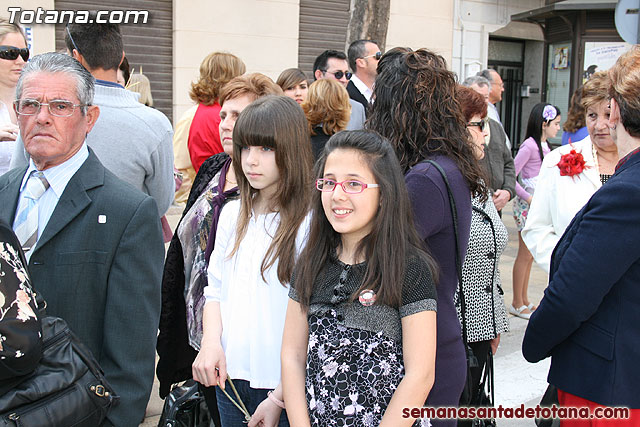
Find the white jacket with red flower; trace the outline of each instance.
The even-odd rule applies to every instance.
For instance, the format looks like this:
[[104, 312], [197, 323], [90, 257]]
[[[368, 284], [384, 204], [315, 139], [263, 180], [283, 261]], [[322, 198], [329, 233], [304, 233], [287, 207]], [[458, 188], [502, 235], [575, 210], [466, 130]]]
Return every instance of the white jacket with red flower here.
[[[564, 145], [550, 152], [544, 159], [537, 182], [536, 190], [529, 211], [525, 227], [522, 231], [522, 237], [535, 260], [544, 270], [548, 272], [552, 252], [563, 233], [575, 215], [601, 186], [600, 178], [593, 159], [592, 144], [590, 138], [586, 138], [570, 145]], [[585, 168], [580, 174], [573, 176], [561, 176], [558, 164], [562, 155], [569, 153], [573, 149], [582, 154], [585, 162]]]

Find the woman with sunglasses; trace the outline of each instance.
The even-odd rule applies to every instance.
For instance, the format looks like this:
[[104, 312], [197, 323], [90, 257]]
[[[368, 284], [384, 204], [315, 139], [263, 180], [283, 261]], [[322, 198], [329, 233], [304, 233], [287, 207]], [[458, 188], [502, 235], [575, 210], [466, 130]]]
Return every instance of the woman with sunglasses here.
[[27, 47], [26, 38], [21, 28], [0, 17], [0, 175], [8, 170], [18, 132], [17, 119], [12, 106], [15, 96], [15, 88], [22, 69], [29, 57], [29, 51]]
[[[502, 294], [499, 266], [500, 257], [507, 245], [508, 233], [498, 214], [492, 198], [487, 192], [484, 198], [477, 196], [472, 199], [472, 212], [469, 242], [465, 259], [462, 268], [462, 286], [466, 304], [465, 317], [468, 334], [468, 343], [478, 361], [478, 367], [470, 368], [472, 389], [471, 396], [475, 398], [480, 387], [484, 367], [489, 357], [489, 352], [496, 354], [501, 334], [509, 330], [509, 323]], [[470, 137], [469, 142], [479, 162], [485, 155], [485, 138], [488, 134], [487, 111], [487, 104], [482, 95], [468, 87], [458, 86], [456, 95], [461, 107]], [[472, 426], [472, 420], [460, 420], [457, 427]], [[461, 321], [462, 317], [459, 302], [459, 293], [456, 293], [456, 307]], [[472, 399], [470, 404], [474, 406], [481, 403]]]

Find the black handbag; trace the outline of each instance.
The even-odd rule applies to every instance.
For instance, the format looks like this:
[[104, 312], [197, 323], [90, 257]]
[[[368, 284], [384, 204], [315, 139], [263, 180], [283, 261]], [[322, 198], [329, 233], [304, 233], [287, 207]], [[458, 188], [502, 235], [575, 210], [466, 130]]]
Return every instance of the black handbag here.
[[[42, 332], [42, 356], [35, 370], [30, 373], [4, 381], [0, 385], [0, 427], [9, 426], [79, 426], [96, 427], [103, 423], [109, 410], [118, 403], [119, 398], [105, 378], [104, 373], [91, 352], [70, 329], [63, 319], [45, 314], [46, 302], [37, 293], [37, 305], [42, 308], [40, 312]], [[27, 265], [22, 249], [17, 245], [23, 265]]]
[[[551, 407], [554, 405], [559, 408], [559, 403], [557, 389], [555, 385], [549, 384], [540, 402], [540, 407]], [[560, 427], [560, 419], [548, 418], [535, 418], [535, 424], [539, 427]]]
[[199, 384], [191, 379], [182, 384], [174, 386], [169, 394], [165, 399], [163, 410], [157, 427], [209, 427], [211, 419], [203, 394], [199, 390]]
[[53, 316], [44, 316], [42, 321], [43, 355], [36, 369], [31, 373], [8, 382], [0, 386], [0, 426], [98, 426], [102, 424], [110, 408], [118, 402], [119, 398], [104, 377], [103, 372], [88, 348], [75, 336], [64, 320]]
[[[493, 354], [491, 349], [489, 349], [483, 372], [483, 377], [476, 395], [471, 401], [471, 405], [477, 407], [494, 407], [494, 373]], [[488, 419], [475, 419], [472, 423], [472, 427], [496, 427], [496, 420], [492, 418]]]
[[442, 167], [436, 162], [432, 160], [425, 160], [424, 162], [431, 164], [438, 170], [442, 177], [447, 189], [449, 199], [455, 238], [455, 253], [456, 271], [458, 279], [458, 284], [459, 300], [462, 322], [462, 340], [466, 352], [467, 368], [467, 372], [465, 384], [460, 400], [460, 406], [469, 406], [472, 402], [473, 398], [472, 393], [472, 379], [470, 369], [478, 367], [478, 361], [472, 350], [468, 344], [468, 340], [466, 320], [466, 304], [462, 284], [462, 263], [460, 259], [459, 235], [458, 230], [457, 211], [454, 197], [446, 174]]

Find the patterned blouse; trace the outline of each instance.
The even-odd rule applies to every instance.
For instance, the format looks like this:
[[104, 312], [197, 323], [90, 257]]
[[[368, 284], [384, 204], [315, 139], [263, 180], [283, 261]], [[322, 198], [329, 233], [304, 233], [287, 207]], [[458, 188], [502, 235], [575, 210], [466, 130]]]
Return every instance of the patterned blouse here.
[[0, 380], [22, 375], [34, 369], [41, 356], [41, 327], [37, 312], [34, 293], [31, 287], [31, 283], [19, 252], [19, 245], [11, 229], [5, 224], [0, 224]]
[[[475, 197], [472, 201], [472, 217], [469, 242], [466, 255], [462, 269], [463, 285], [466, 307], [466, 317], [469, 342], [479, 342], [494, 339], [498, 335], [509, 330], [509, 326], [502, 292], [499, 265], [499, 259], [507, 245], [508, 237], [507, 230], [500, 218], [490, 196], [486, 202], [481, 202], [479, 197]], [[462, 321], [461, 317], [458, 292], [456, 292], [455, 299], [459, 320]]]
[[206, 188], [183, 217], [177, 229], [177, 234], [183, 249], [185, 285], [184, 295], [186, 306], [189, 343], [194, 349], [199, 350], [202, 337], [202, 316], [205, 299], [203, 295], [204, 288], [207, 284], [207, 273], [208, 259], [206, 251], [212, 228], [217, 222], [222, 206], [229, 200], [237, 198], [239, 193], [237, 187], [227, 192], [221, 191], [226, 181], [226, 173], [231, 162], [230, 157], [208, 184]]

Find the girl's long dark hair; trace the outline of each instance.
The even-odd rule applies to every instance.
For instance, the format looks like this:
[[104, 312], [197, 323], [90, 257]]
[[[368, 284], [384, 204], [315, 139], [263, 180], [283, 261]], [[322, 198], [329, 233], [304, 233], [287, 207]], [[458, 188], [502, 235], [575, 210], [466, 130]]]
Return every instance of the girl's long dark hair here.
[[367, 123], [367, 128], [377, 131], [392, 143], [404, 172], [424, 160], [438, 154], [446, 156], [455, 162], [474, 196], [486, 196], [487, 192], [481, 167], [475, 158], [472, 147], [468, 142], [468, 135], [464, 118], [456, 94], [457, 85], [454, 73], [446, 69], [446, 62], [443, 57], [425, 49], [421, 49], [414, 51], [409, 48], [394, 48], [385, 53], [379, 62], [373, 96], [374, 100]]
[[312, 188], [311, 172], [313, 167], [311, 147], [306, 118], [298, 104], [290, 98], [283, 96], [268, 95], [257, 100], [245, 108], [236, 122], [233, 133], [233, 166], [237, 176], [241, 202], [239, 217], [237, 222], [236, 239], [231, 256], [237, 251], [241, 242], [245, 237], [250, 218], [253, 213], [253, 201], [259, 190], [252, 188], [242, 170], [241, 151], [244, 146], [262, 146], [274, 149], [280, 180], [277, 191], [270, 203], [270, 208], [278, 212], [280, 219], [278, 227], [261, 265], [261, 273], [264, 280], [264, 272], [278, 260], [277, 275], [283, 286], [290, 282], [295, 264], [297, 250], [296, 241], [298, 229], [308, 212]]
[[542, 126], [545, 122], [548, 125], [553, 120], [548, 120], [543, 117], [544, 108], [549, 105], [555, 108], [557, 114], [554, 119], [560, 115], [560, 110], [551, 104], [542, 102], [535, 105], [532, 109], [529, 117], [525, 137], [526, 140], [530, 137], [534, 139], [538, 147], [540, 159], [542, 161], [544, 157], [541, 140], [542, 134]]
[[[357, 256], [367, 260], [366, 272], [361, 288], [351, 296], [355, 299], [363, 289], [373, 289], [377, 294], [376, 302], [399, 308], [402, 301], [402, 288], [407, 260], [410, 254], [416, 254], [427, 262], [433, 277], [436, 281], [437, 267], [431, 257], [423, 251], [421, 241], [414, 227], [410, 202], [400, 165], [391, 144], [376, 132], [370, 131], [342, 131], [332, 136], [326, 144], [314, 168], [316, 178], [323, 178], [325, 165], [328, 155], [337, 150], [354, 150], [360, 153], [372, 172], [379, 187], [380, 207], [373, 220], [372, 232], [361, 240], [357, 248]], [[323, 210], [320, 191], [314, 191], [312, 198], [312, 219], [307, 243], [298, 260], [296, 267], [295, 280], [293, 284], [303, 306], [308, 308], [314, 286], [333, 251], [341, 246], [341, 236], [333, 229]]]

